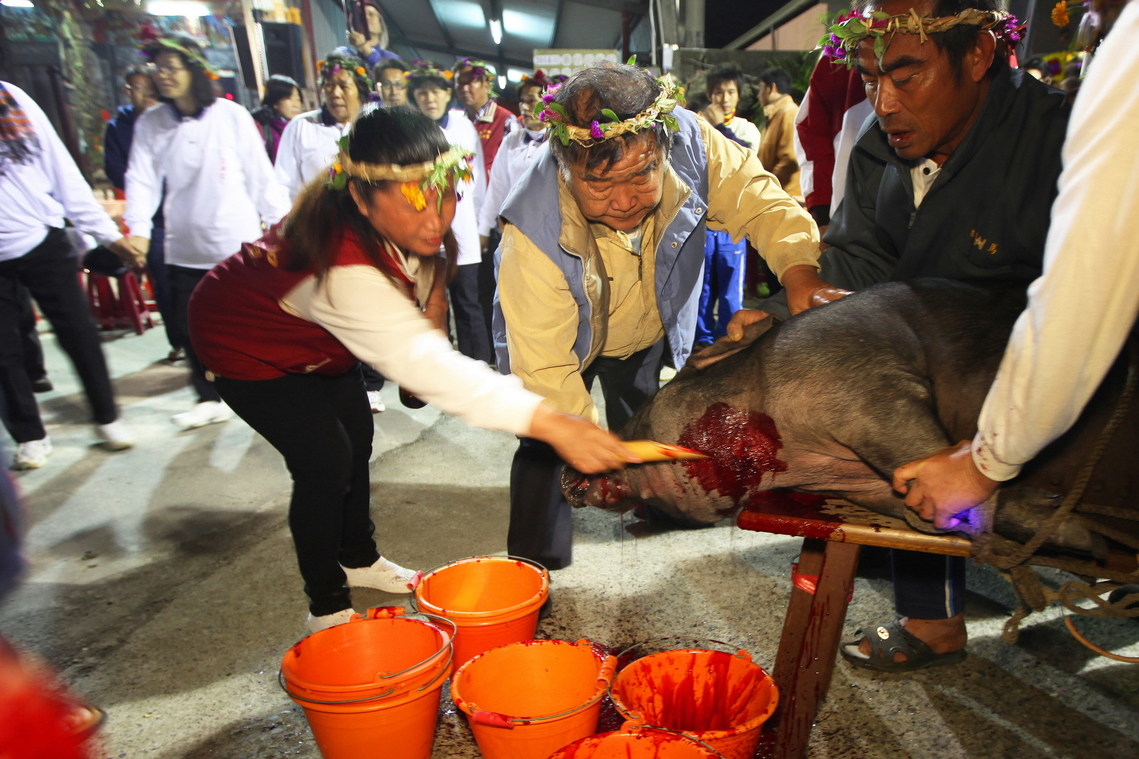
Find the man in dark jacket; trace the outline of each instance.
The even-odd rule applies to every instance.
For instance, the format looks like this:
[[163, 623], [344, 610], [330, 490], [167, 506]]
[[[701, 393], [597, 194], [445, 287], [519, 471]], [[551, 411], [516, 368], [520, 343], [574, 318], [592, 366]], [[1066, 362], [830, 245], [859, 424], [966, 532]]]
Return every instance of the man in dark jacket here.
[[[964, 280], [995, 280], [1027, 285], [1041, 273], [1044, 244], [1061, 166], [1060, 153], [1069, 114], [1063, 94], [1008, 66], [1007, 51], [1016, 40], [1015, 23], [990, 0], [872, 0], [867, 9], [889, 14], [840, 49], [860, 73], [877, 119], [866, 124], [851, 155], [843, 202], [835, 212], [823, 241], [828, 247], [821, 260], [823, 278], [841, 288], [860, 289], [878, 282], [933, 276]], [[891, 671], [952, 663], [963, 657], [967, 637], [963, 609], [965, 570], [963, 559], [897, 551], [894, 555], [895, 604], [900, 620], [870, 629], [862, 639], [843, 647], [843, 656], [859, 667]]]
[[[844, 196], [824, 236], [821, 276], [837, 288], [860, 289], [876, 283], [923, 277], [1000, 281], [1026, 286], [1041, 273], [1051, 206], [1056, 194], [1068, 114], [1064, 94], [1007, 65], [1009, 51], [1019, 38], [1016, 19], [997, 10], [993, 0], [870, 0], [858, 13], [835, 24], [825, 53], [858, 70], [876, 117], [865, 124], [850, 155]], [[964, 617], [965, 563], [959, 558], [894, 550], [892, 559], [897, 620], [868, 629], [859, 640], [843, 645], [842, 656], [856, 666], [882, 671], [902, 671], [957, 662], [964, 658], [967, 635]], [[728, 335], [738, 340], [744, 324], [764, 317], [764, 311], [743, 311], [729, 324]], [[779, 315], [781, 307], [775, 301], [767, 309]]]

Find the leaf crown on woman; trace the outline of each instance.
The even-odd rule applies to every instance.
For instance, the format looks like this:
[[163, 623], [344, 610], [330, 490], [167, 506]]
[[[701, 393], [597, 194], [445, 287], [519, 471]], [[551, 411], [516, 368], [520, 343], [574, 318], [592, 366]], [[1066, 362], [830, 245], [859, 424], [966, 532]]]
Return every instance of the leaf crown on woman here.
[[[358, 239], [371, 263], [392, 276], [390, 260], [383, 253], [383, 240], [359, 210], [347, 185], [355, 185], [359, 194], [371, 205], [374, 201], [373, 194], [388, 180], [368, 181], [357, 176], [346, 176], [344, 182], [334, 182], [322, 174], [309, 183], [298, 197], [284, 227], [283, 236], [289, 250], [287, 268], [293, 270], [312, 268], [318, 278], [322, 278], [331, 266], [346, 233], [350, 232]], [[433, 162], [452, 148], [441, 129], [428, 117], [416, 110], [405, 106], [383, 108], [370, 104], [362, 109], [346, 139], [345, 155], [354, 163], [390, 166], [411, 166]]]

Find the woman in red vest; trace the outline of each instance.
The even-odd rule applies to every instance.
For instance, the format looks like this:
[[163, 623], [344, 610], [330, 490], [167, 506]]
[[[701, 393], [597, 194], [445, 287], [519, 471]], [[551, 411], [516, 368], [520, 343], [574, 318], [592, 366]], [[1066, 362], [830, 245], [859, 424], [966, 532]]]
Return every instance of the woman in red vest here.
[[191, 341], [227, 404], [282, 454], [293, 480], [289, 519], [309, 606], [309, 628], [313, 631], [348, 621], [353, 614], [350, 586], [408, 593], [412, 572], [379, 555], [369, 512], [369, 465], [373, 426], [358, 363], [364, 361], [426, 401], [473, 424], [546, 440], [579, 470], [600, 472], [634, 460], [615, 437], [581, 418], [554, 412], [540, 397], [525, 391], [515, 377], [501, 375], [453, 350], [441, 327], [445, 322], [445, 263], [436, 255], [455, 211], [454, 182], [469, 175], [469, 155], [451, 145], [430, 118], [406, 108], [371, 108], [360, 115], [327, 176], [316, 179], [302, 191], [290, 215], [261, 238], [214, 268], [198, 287], [190, 304]]

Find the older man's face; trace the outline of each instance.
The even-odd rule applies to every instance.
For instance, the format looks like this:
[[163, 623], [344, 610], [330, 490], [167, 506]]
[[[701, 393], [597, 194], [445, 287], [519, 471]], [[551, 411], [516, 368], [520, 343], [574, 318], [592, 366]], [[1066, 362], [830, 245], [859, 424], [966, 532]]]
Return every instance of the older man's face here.
[[570, 167], [570, 176], [567, 186], [583, 215], [590, 221], [603, 224], [615, 230], [626, 232], [635, 230], [647, 215], [654, 210], [661, 201], [665, 161], [663, 152], [653, 139], [643, 139], [631, 143], [621, 159], [604, 168], [589, 169], [580, 163]]
[[[982, 109], [988, 90], [985, 74], [992, 60], [993, 46], [977, 45], [965, 54], [959, 75], [954, 71], [946, 53], [930, 40], [922, 44], [919, 35], [900, 33], [886, 38], [888, 48], [880, 61], [874, 56], [872, 39], [864, 40], [858, 49], [857, 68], [861, 75], [869, 101], [874, 108], [880, 128], [887, 134], [889, 143], [899, 157], [905, 160], [918, 160], [928, 157], [942, 164], [962, 141]], [[923, 16], [932, 13], [932, 1], [914, 3], [910, 0], [888, 0], [873, 8], [894, 15], [904, 13], [912, 6]]]

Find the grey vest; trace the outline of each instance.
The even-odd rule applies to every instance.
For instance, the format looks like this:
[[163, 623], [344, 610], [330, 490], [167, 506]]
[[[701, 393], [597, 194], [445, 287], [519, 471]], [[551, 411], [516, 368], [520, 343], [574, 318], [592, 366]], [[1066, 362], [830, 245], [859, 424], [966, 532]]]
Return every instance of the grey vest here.
[[[655, 260], [655, 280], [657, 305], [676, 366], [684, 366], [694, 338], [697, 310], [703, 278], [704, 250], [708, 187], [706, 150], [694, 115], [682, 109], [674, 111], [681, 129], [674, 134], [670, 162], [672, 169], [692, 191], [664, 232], [657, 246]], [[591, 302], [586, 293], [583, 260], [559, 245], [562, 220], [558, 199], [558, 170], [551, 153], [546, 151], [511, 192], [504, 204], [501, 216], [516, 227], [561, 269], [578, 309], [578, 332], [573, 348], [584, 369], [593, 343], [589, 317], [599, 304]], [[510, 373], [505, 324], [496, 293], [493, 320], [493, 334], [499, 371]]]

